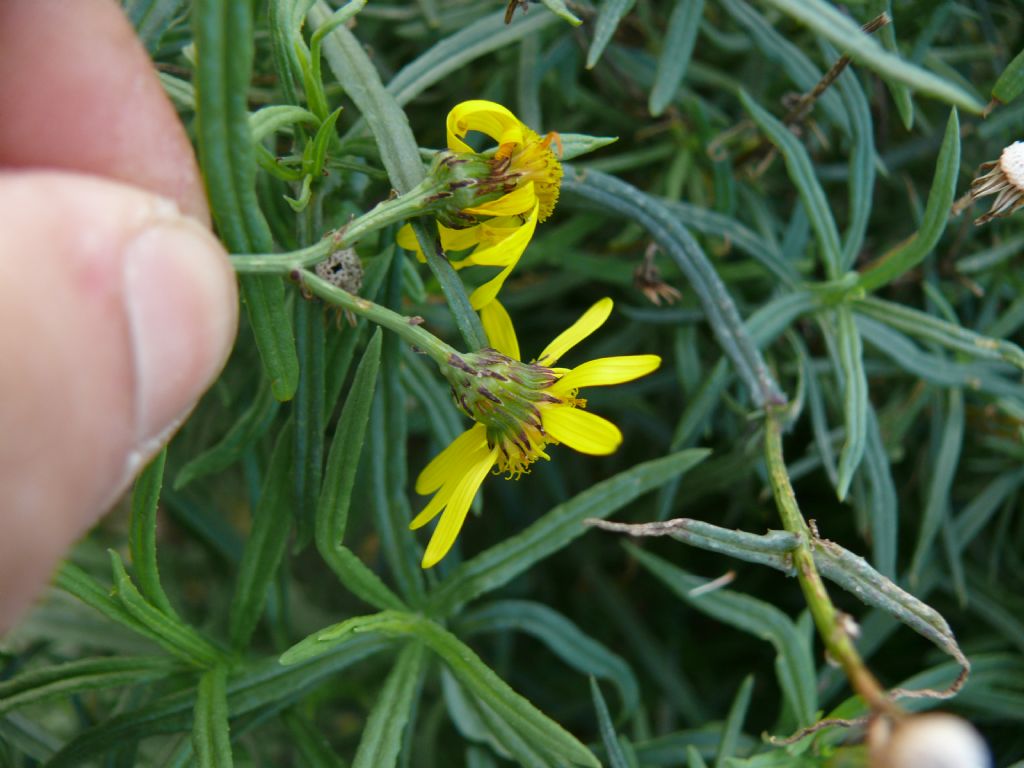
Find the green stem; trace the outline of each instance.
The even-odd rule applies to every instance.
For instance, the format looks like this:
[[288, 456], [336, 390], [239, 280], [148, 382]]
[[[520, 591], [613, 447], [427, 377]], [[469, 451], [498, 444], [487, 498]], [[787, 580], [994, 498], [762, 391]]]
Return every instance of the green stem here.
[[381, 229], [389, 225], [422, 215], [428, 212], [433, 202], [432, 197], [445, 188], [445, 184], [428, 177], [407, 193], [382, 202], [341, 229], [309, 247], [285, 253], [267, 254], [233, 254], [231, 260], [235, 271], [241, 273], [267, 273], [288, 274], [297, 269], [304, 269], [324, 260], [334, 251], [351, 246], [370, 233]]
[[805, 521], [797, 503], [784, 460], [782, 446], [782, 410], [769, 406], [766, 410], [765, 431], [765, 456], [773, 494], [785, 529], [796, 536], [798, 542], [791, 555], [801, 589], [829, 657], [841, 667], [855, 692], [859, 694], [872, 711], [898, 717], [903, 711], [887, 697], [885, 690], [863, 662], [845, 625], [843, 618], [832, 603], [814, 560], [813, 552], [817, 537]]
[[447, 366], [452, 355], [457, 354], [454, 349], [420, 326], [421, 319], [402, 315], [368, 300], [354, 295], [335, 286], [308, 270], [294, 270], [291, 276], [314, 295], [327, 302], [341, 307], [395, 333], [404, 340], [426, 354], [441, 367]]

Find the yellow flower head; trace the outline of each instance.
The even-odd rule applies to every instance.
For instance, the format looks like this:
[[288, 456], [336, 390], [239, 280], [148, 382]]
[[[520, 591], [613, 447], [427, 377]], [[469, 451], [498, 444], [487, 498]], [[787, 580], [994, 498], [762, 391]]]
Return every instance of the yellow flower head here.
[[490, 160], [491, 170], [488, 182], [501, 182], [514, 188], [498, 200], [465, 210], [473, 214], [501, 216], [530, 211], [535, 203], [539, 205], [538, 221], [543, 222], [551, 215], [557, 202], [563, 170], [551, 144], [557, 141], [557, 134], [550, 134], [543, 138], [519, 121], [512, 112], [499, 104], [483, 100], [469, 100], [456, 105], [449, 113], [447, 119], [447, 142], [449, 150], [458, 153], [472, 153], [473, 149], [462, 140], [471, 130], [485, 134], [497, 143], [497, 148]]
[[[479, 310], [493, 301], [529, 243], [537, 224], [550, 216], [558, 199], [562, 168], [550, 144], [557, 141], [557, 133], [541, 138], [503, 106], [490, 101], [473, 100], [459, 103], [447, 116], [447, 140], [449, 152], [441, 157], [435, 168], [454, 179], [446, 204], [455, 206], [444, 223], [437, 222], [441, 247], [446, 253], [473, 249], [468, 255], [451, 263], [457, 269], [470, 266], [501, 267], [500, 272], [472, 293], [470, 300], [474, 309]], [[463, 140], [471, 130], [483, 133], [497, 143], [493, 152], [478, 154]], [[409, 225], [399, 230], [399, 246], [414, 251], [422, 261], [423, 254]]]
[[621, 431], [609, 421], [585, 410], [586, 401], [577, 396], [580, 388], [625, 383], [653, 372], [661, 363], [656, 355], [619, 356], [593, 360], [571, 369], [554, 367], [563, 355], [605, 323], [613, 306], [608, 297], [595, 303], [578, 321], [552, 341], [533, 363], [521, 363], [517, 338], [509, 317], [500, 302], [489, 302], [480, 315], [492, 347], [473, 354], [452, 357], [447, 375], [459, 406], [476, 422], [432, 460], [416, 479], [416, 492], [435, 495], [409, 526], [415, 529], [442, 515], [421, 562], [424, 568], [432, 567], [447, 554], [462, 526], [471, 503], [486, 475], [493, 471], [517, 480], [538, 458], [550, 459], [544, 449], [549, 445], [562, 443], [584, 454], [605, 455], [614, 452], [622, 442]]

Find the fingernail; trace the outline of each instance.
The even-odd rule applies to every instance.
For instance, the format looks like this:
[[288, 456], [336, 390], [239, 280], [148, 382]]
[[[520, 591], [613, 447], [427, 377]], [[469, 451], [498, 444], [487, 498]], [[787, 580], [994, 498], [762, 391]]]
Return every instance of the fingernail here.
[[135, 385], [136, 445], [147, 454], [150, 443], [163, 438], [181, 422], [223, 366], [230, 351], [236, 330], [237, 298], [235, 280], [224, 251], [214, 237], [196, 223], [184, 219], [157, 223], [139, 233], [126, 247], [123, 264], [125, 300], [134, 358]]

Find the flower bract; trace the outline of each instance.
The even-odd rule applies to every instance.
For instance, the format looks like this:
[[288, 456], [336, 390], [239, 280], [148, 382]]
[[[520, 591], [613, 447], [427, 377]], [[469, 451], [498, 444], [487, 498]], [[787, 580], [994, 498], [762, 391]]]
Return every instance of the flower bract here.
[[561, 444], [588, 455], [608, 455], [620, 446], [623, 435], [613, 423], [586, 410], [586, 401], [578, 396], [580, 388], [625, 383], [653, 372], [661, 363], [656, 355], [617, 356], [592, 360], [571, 369], [555, 367], [562, 356], [606, 322], [614, 304], [607, 297], [594, 304], [573, 325], [557, 337], [530, 363], [521, 362], [518, 341], [510, 319], [501, 302], [491, 301], [480, 314], [491, 347], [475, 353], [453, 357], [446, 373], [459, 406], [476, 422], [431, 461], [416, 480], [416, 493], [434, 496], [409, 526], [416, 529], [441, 516], [423, 557], [422, 566], [427, 569], [441, 560], [452, 547], [473, 499], [488, 473], [504, 474], [511, 479], [519, 478], [537, 459], [549, 459], [546, 447]]

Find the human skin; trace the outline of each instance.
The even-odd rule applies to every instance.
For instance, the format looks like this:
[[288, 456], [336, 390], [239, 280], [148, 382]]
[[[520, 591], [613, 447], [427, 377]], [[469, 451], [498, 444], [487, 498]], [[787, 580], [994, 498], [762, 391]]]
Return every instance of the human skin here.
[[3, 0], [0, 4], [0, 533], [0, 634], [28, 610], [63, 554], [118, 499], [147, 460], [165, 443], [221, 369], [230, 350], [237, 326], [237, 284], [223, 249], [209, 230], [209, 213], [193, 151], [142, 47], [115, 0]]

